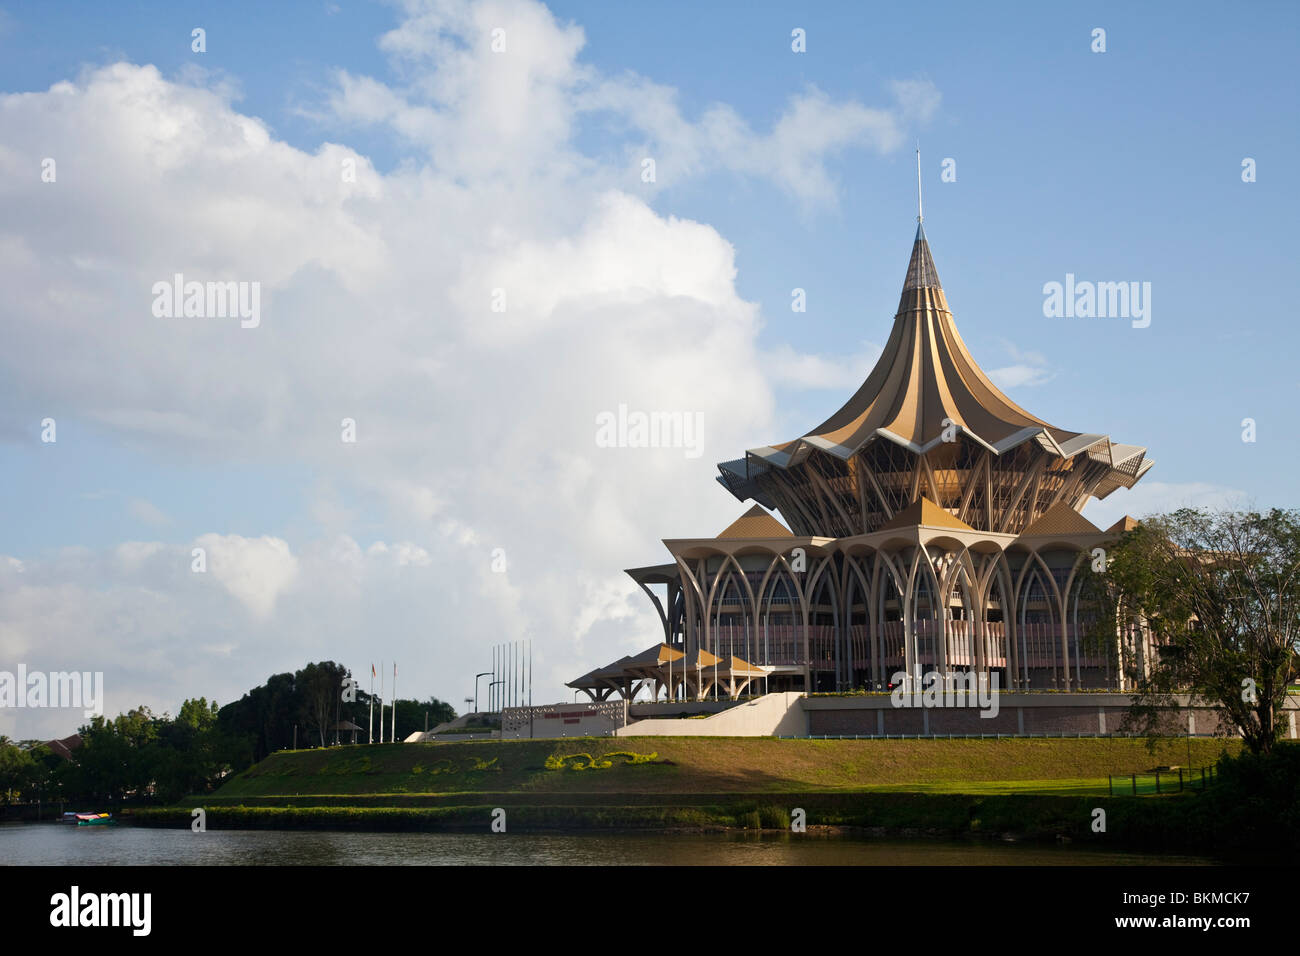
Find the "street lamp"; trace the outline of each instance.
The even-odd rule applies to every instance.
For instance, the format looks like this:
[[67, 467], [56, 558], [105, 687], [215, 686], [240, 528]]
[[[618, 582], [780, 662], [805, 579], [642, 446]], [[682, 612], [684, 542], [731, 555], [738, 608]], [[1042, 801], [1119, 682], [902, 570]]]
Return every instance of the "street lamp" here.
[[494, 672], [490, 671], [488, 672], [483, 672], [476, 674], [475, 694], [474, 699], [474, 710], [476, 714], [478, 711], [478, 697], [479, 679], [483, 676], [489, 676]]

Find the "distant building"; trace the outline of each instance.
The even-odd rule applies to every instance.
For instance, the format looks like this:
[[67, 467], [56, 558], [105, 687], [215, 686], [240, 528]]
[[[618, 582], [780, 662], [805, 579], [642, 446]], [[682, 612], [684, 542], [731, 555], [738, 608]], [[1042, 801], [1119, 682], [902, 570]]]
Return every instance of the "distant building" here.
[[36, 746], [44, 746], [60, 757], [65, 760], [71, 760], [74, 752], [82, 746], [83, 741], [80, 734], [75, 733], [65, 738], [41, 742]]

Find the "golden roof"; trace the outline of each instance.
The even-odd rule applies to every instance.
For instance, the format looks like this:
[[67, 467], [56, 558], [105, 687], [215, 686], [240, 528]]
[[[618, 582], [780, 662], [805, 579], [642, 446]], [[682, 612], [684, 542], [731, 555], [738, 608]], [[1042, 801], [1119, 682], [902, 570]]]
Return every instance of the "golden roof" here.
[[755, 505], [715, 537], [719, 539], [754, 538], [793, 537], [793, 533], [760, 506]]
[[922, 454], [961, 433], [998, 455], [1035, 438], [1048, 451], [1068, 458], [1086, 451], [1125, 472], [1114, 486], [1131, 485], [1154, 463], [1143, 460], [1144, 447], [1114, 444], [1105, 435], [1081, 433], [1058, 428], [1024, 410], [997, 388], [971, 355], [958, 332], [938, 276], [923, 228], [919, 225], [892, 331], [877, 363], [856, 393], [829, 419], [796, 440], [749, 450], [749, 454], [781, 469], [791, 466], [815, 448], [846, 460], [875, 438], [884, 438]]
[[624, 669], [635, 667], [655, 666], [680, 660], [685, 656], [682, 652], [664, 643], [660, 643], [632, 657], [623, 659], [620, 663]]
[[921, 497], [880, 527], [877, 531], [897, 530], [917, 526], [937, 528], [947, 528], [964, 531], [976, 531], [974, 528], [957, 518], [927, 498]]
[[1050, 508], [1021, 533], [1020, 537], [1050, 536], [1082, 534], [1099, 534], [1101, 530], [1064, 502], [1060, 502]]
[[766, 672], [762, 668], [736, 656], [732, 655], [719, 658], [717, 669], [733, 676], [740, 675], [763, 676]]
[[686, 656], [679, 666], [687, 668], [712, 668], [723, 659], [699, 647], [696, 651], [694, 657]]

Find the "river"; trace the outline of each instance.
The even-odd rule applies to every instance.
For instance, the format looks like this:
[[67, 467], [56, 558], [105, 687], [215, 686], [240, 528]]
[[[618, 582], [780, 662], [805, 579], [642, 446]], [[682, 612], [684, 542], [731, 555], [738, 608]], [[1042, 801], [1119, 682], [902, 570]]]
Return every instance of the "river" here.
[[902, 840], [839, 834], [654, 833], [638, 832], [562, 834], [372, 833], [310, 831], [223, 830], [194, 833], [187, 829], [165, 829], [128, 826], [76, 827], [53, 823], [0, 823], [0, 864], [9, 865], [418, 865], [869, 865], [1069, 865], [1122, 866], [1145, 865], [1215, 865], [1208, 858], [1098, 849], [1088, 847], [921, 838]]

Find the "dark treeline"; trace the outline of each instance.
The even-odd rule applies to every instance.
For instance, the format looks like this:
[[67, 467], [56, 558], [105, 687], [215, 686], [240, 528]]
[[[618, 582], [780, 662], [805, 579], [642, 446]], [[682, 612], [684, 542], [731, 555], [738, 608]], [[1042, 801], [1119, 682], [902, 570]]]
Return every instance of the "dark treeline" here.
[[[335, 662], [312, 663], [295, 673], [276, 674], [237, 701], [220, 708], [204, 698], [185, 700], [176, 716], [155, 714], [143, 706], [112, 718], [96, 717], [78, 730], [82, 741], [67, 760], [43, 745], [22, 747], [0, 736], [0, 804], [78, 801], [91, 808], [130, 800], [172, 802], [190, 794], [201, 795], [215, 790], [225, 778], [246, 768], [272, 752], [294, 746], [305, 748], [352, 742], [354, 732], [335, 729], [349, 721], [361, 728], [356, 742], [365, 743], [370, 713], [370, 695], [349, 683], [350, 671]], [[432, 697], [425, 701], [398, 700], [396, 739], [456, 717], [453, 707]], [[384, 707], [384, 740], [391, 736], [392, 710]], [[378, 703], [374, 709], [375, 740], [380, 739]]]
[[[255, 688], [238, 701], [221, 708], [218, 715], [218, 727], [223, 733], [247, 742], [251, 749], [236, 771], [263, 759], [272, 752], [293, 747], [296, 732], [298, 748], [334, 744], [336, 735], [340, 743], [350, 742], [351, 734], [333, 729], [347, 720], [363, 729], [357, 740], [365, 743], [365, 732], [370, 726], [370, 696], [358, 686], [349, 694], [344, 682], [353, 676], [346, 668], [331, 661], [308, 665], [294, 674], [285, 673], [274, 675], [263, 685]], [[425, 729], [426, 715], [430, 728], [457, 716], [450, 705], [431, 697], [426, 701], [398, 700], [396, 740]], [[383, 740], [392, 737], [391, 711], [385, 702]], [[378, 702], [373, 709], [375, 740], [381, 739]]]

